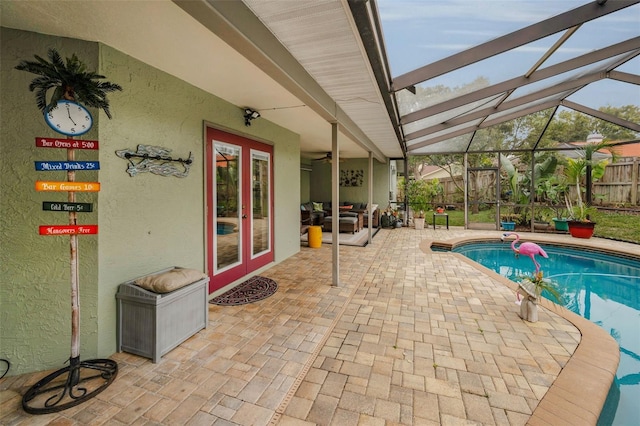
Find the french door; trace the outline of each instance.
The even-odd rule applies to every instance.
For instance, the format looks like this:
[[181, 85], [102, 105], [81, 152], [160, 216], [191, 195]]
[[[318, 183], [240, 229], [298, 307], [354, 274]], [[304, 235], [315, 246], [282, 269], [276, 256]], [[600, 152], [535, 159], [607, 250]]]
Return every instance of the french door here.
[[273, 260], [273, 150], [271, 146], [242, 137], [207, 127], [206, 137], [207, 209], [207, 265], [210, 278], [209, 291], [211, 293], [261, 267]]

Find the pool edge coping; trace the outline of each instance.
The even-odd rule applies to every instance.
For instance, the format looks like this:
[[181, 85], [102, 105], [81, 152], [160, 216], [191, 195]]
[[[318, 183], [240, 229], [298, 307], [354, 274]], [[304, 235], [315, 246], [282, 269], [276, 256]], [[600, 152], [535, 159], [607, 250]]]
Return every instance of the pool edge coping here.
[[[619, 366], [620, 354], [617, 342], [604, 330], [590, 321], [542, 297], [539, 305], [565, 319], [576, 327], [581, 334], [581, 338], [575, 350], [534, 410], [526, 425], [546, 426], [554, 424], [560, 419], [566, 424], [581, 425], [596, 425]], [[499, 238], [489, 235], [479, 237], [461, 237], [444, 241], [424, 240], [419, 247], [425, 253], [443, 253], [431, 251], [431, 245], [436, 242], [439, 247], [454, 247], [462, 243], [491, 241]], [[466, 263], [486, 274], [515, 292], [518, 288], [516, 283], [458, 253], [450, 252]], [[523, 240], [531, 240], [571, 247], [570, 244], [547, 239], [531, 238], [523, 238]], [[593, 248], [585, 244], [576, 245]]]

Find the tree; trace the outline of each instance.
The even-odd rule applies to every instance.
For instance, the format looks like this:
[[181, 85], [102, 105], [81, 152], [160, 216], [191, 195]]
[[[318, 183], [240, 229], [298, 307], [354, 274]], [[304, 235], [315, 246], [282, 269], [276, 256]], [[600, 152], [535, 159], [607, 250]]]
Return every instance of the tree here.
[[[602, 134], [605, 138], [612, 141], [617, 140], [627, 140], [639, 138], [640, 134], [633, 131], [609, 122], [593, 117], [587, 115], [577, 111], [561, 111], [550, 124], [544, 136], [555, 142], [563, 142], [584, 141], [595, 130]], [[599, 108], [599, 111], [615, 116], [633, 123], [640, 123], [640, 107], [633, 105], [628, 105], [620, 107], [615, 107], [607, 106]]]

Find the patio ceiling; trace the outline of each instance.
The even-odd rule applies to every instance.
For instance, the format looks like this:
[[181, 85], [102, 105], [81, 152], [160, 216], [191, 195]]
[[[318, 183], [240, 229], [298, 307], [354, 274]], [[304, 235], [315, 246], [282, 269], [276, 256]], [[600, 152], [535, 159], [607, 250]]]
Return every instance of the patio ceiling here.
[[[87, 2], [3, 0], [0, 4], [1, 26], [104, 43], [238, 106], [240, 111], [246, 106], [259, 110], [261, 117], [301, 134], [301, 152], [307, 157], [316, 158], [331, 150], [331, 122], [338, 122], [340, 155], [344, 157], [366, 157], [370, 151], [378, 161], [403, 155], [397, 134], [385, 106], [385, 95], [379, 89], [346, 1], [333, 0], [265, 1], [166, 0], [128, 1], [99, 0]], [[47, 52], [33, 52], [42, 56]]]
[[[535, 112], [549, 110], [550, 120], [557, 111], [567, 108], [640, 132], [640, 123], [633, 123], [597, 110], [600, 105], [590, 106], [575, 100], [596, 85], [611, 84], [603, 81], [615, 81], [628, 87], [624, 90], [636, 92], [635, 105], [640, 97], [640, 75], [640, 35], [637, 24], [640, 14], [639, 1], [633, 0], [590, 1], [579, 7], [561, 13], [393, 78], [391, 89], [398, 99], [399, 119], [408, 155], [421, 155], [439, 153], [478, 152], [484, 150], [480, 143], [474, 145], [474, 137], [479, 131]], [[615, 30], [612, 25], [619, 19], [631, 20], [636, 19], [633, 34]], [[602, 34], [607, 34], [608, 43], [602, 44]], [[541, 2], [534, 7], [545, 8], [548, 4]], [[438, 91], [443, 86], [450, 87], [450, 91]], [[512, 2], [513, 9], [518, 8], [518, 2]], [[479, 84], [473, 81], [482, 75]], [[579, 47], [588, 45], [588, 51]], [[506, 80], [497, 78], [506, 75]], [[518, 61], [513, 60], [517, 52]]]
[[[567, 59], [566, 52], [580, 52], [570, 48], [558, 53], [573, 40], [613, 31], [607, 17], [640, 16], [640, 0], [593, 1], [393, 78], [389, 70], [376, 1], [340, 0], [253, 0], [231, 1], [207, 0], [151, 0], [129, 1], [99, 0], [87, 2], [1, 0], [0, 15], [2, 26], [54, 35], [102, 42], [238, 106], [255, 108], [266, 119], [300, 134], [302, 156], [316, 158], [331, 150], [331, 122], [339, 122], [340, 155], [349, 158], [366, 157], [370, 151], [378, 161], [416, 154], [469, 152], [477, 149], [472, 140], [478, 131], [537, 111], [570, 108], [640, 132], [640, 123], [631, 123], [598, 111], [596, 107], [575, 100], [591, 86], [614, 81], [636, 91], [640, 81], [640, 37], [637, 31], [631, 38], [621, 32], [618, 39], [604, 45], [594, 40], [589, 52], [575, 53]], [[465, 90], [421, 98], [420, 93], [428, 92], [453, 76]], [[514, 52], [537, 52], [544, 46], [546, 54], [529, 54], [502, 77]], [[471, 82], [486, 69], [503, 72], [489, 75], [477, 88]]]

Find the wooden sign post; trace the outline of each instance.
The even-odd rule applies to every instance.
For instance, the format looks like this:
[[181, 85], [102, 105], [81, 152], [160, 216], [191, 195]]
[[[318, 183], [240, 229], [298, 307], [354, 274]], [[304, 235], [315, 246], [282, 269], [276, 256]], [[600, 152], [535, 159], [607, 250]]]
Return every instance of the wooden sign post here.
[[[49, 236], [69, 235], [70, 239], [70, 270], [72, 314], [71, 319], [71, 364], [79, 364], [80, 354], [79, 258], [78, 235], [93, 235], [98, 233], [98, 225], [78, 225], [77, 216], [79, 212], [90, 212], [94, 209], [91, 203], [76, 203], [76, 192], [96, 192], [100, 190], [100, 182], [76, 182], [76, 171], [92, 171], [99, 170], [99, 161], [76, 161], [75, 155], [77, 149], [98, 149], [98, 141], [74, 140], [72, 136], [67, 139], [47, 138], [40, 137], [35, 140], [37, 147], [48, 148], [61, 148], [67, 151], [67, 161], [35, 161], [35, 167], [36, 171], [66, 171], [66, 181], [36, 181], [35, 190], [45, 192], [67, 192], [67, 202], [43, 202], [43, 210], [68, 212], [68, 225], [43, 225], [39, 227], [39, 234]], [[72, 387], [80, 382], [80, 369], [73, 365], [69, 372], [70, 376], [69, 381]], [[43, 410], [30, 409], [38, 413]]]

